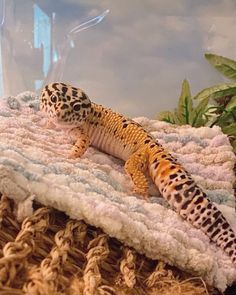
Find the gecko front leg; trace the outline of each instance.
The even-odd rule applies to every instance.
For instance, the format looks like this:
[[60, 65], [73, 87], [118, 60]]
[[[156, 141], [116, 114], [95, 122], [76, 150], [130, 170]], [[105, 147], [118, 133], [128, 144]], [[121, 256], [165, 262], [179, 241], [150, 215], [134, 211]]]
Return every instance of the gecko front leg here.
[[75, 142], [72, 148], [68, 157], [70, 159], [75, 159], [82, 156], [90, 145], [90, 139], [86, 132], [82, 129], [78, 127], [74, 128], [69, 131], [69, 136], [73, 139], [71, 140], [75, 140]]

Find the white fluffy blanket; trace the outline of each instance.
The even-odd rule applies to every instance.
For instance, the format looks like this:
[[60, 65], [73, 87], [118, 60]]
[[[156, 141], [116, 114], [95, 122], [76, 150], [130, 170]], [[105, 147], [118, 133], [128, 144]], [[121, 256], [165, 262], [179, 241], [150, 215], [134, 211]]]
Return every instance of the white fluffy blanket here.
[[[210, 242], [207, 236], [184, 221], [167, 206], [153, 186], [150, 191], [150, 198], [148, 202], [133, 194], [131, 181], [124, 172], [122, 161], [100, 152], [93, 148], [89, 149], [81, 159], [72, 160], [66, 159], [72, 145], [66, 134], [59, 130], [45, 129], [45, 119], [37, 110], [38, 102], [33, 94], [28, 92], [1, 101], [0, 110], [0, 191], [18, 202], [18, 216], [23, 217], [32, 212], [32, 200], [34, 199], [43, 204], [52, 206], [67, 213], [70, 217], [84, 220], [88, 223], [100, 227], [108, 234], [133, 247], [138, 251], [153, 259], [160, 259], [195, 275], [201, 276], [209, 283], [222, 291], [236, 279], [236, 269], [223, 251]], [[235, 199], [233, 195], [232, 184], [235, 178], [233, 171], [235, 159], [232, 149], [226, 136], [216, 127], [211, 129], [204, 127], [197, 129], [187, 126], [179, 127], [144, 118], [135, 119], [143, 125], [167, 148], [173, 153], [192, 175], [198, 184], [205, 189], [211, 199], [216, 202], [236, 231]]]

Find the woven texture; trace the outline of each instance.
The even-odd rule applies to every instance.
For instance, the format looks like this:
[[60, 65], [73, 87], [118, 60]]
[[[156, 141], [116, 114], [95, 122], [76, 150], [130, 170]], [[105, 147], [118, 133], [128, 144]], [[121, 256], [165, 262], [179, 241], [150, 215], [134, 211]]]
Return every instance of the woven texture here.
[[[210, 243], [208, 238], [200, 231], [191, 227], [172, 211], [158, 195], [157, 191], [153, 186], [150, 191], [150, 203], [140, 199], [132, 194], [132, 183], [124, 173], [122, 162], [91, 148], [80, 160], [70, 160], [66, 158], [71, 147], [71, 143], [65, 133], [58, 130], [48, 130], [43, 127], [45, 121], [37, 111], [37, 102], [31, 94], [24, 94], [16, 98], [12, 98], [2, 102], [0, 128], [1, 132], [0, 145], [0, 192], [14, 199], [18, 204], [17, 216], [21, 219], [32, 213], [32, 201], [35, 200], [45, 205], [49, 205], [63, 211], [76, 220], [84, 220], [88, 223], [102, 228], [110, 237], [115, 237], [126, 244], [133, 247], [139, 252], [153, 259], [159, 259], [197, 276], [202, 276], [207, 283], [216, 287], [222, 291], [236, 279], [236, 271], [229, 259], [223, 252], [214, 245]], [[218, 204], [235, 229], [235, 220], [234, 199], [232, 186], [234, 179], [233, 167], [236, 160], [227, 138], [218, 128], [207, 128], [175, 127], [165, 123], [153, 121], [143, 118], [136, 119], [142, 124], [167, 148], [171, 151], [187, 169], [198, 183], [206, 190], [210, 198]]]
[[150, 295], [158, 294], [163, 295], [191, 295], [220, 294], [215, 290], [206, 286], [202, 279], [197, 277], [190, 278], [187, 274], [167, 265], [162, 262], [150, 260], [105, 234], [101, 230], [87, 225], [83, 222], [70, 219], [61, 212], [44, 207], [34, 206], [34, 214], [26, 219], [21, 223], [16, 222], [13, 210], [13, 202], [2, 195], [0, 202], [0, 295], [19, 295], [23, 294], [36, 295]]

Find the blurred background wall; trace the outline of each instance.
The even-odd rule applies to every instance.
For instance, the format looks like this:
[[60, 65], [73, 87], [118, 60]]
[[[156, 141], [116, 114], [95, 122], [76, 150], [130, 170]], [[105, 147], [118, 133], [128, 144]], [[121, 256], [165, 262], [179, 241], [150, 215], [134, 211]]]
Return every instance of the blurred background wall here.
[[[210, 52], [236, 59], [235, 25], [236, 7], [236, 0], [181, 0], [177, 1], [169, 0], [125, 0], [113, 1], [103, 0], [99, 1], [89, 0], [0, 0], [0, 22], [1, 26], [0, 43], [0, 96], [13, 95], [25, 90], [39, 90], [46, 83], [57, 80], [68, 82], [85, 90], [92, 100], [113, 108], [130, 116], [138, 116], [142, 115], [154, 118], [159, 111], [172, 109], [176, 106], [182, 80], [188, 78], [193, 94], [208, 86], [221, 82], [223, 78], [204, 60], [204, 52]], [[75, 34], [73, 29], [99, 16], [107, 9], [111, 10], [100, 22], [96, 19], [97, 25]]]

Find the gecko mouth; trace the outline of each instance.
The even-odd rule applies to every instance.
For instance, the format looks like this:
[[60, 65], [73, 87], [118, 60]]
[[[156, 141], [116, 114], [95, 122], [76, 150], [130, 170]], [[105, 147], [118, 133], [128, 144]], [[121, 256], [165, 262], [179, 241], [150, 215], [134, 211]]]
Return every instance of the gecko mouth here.
[[75, 122], [67, 122], [62, 119], [59, 118], [55, 116], [53, 117], [51, 117], [51, 119], [52, 123], [59, 127], [66, 128], [72, 128], [77, 127], [81, 124], [79, 122], [73, 123]]

